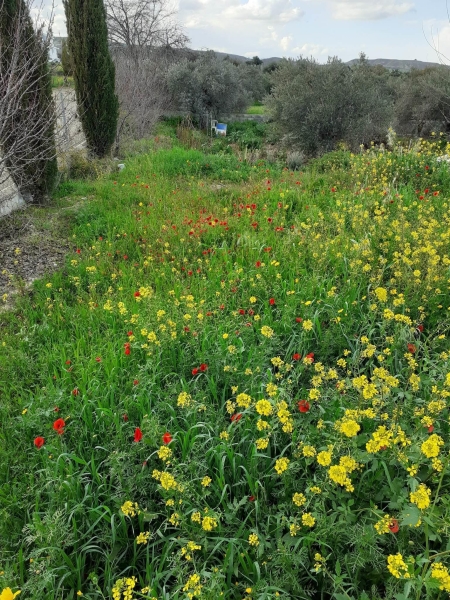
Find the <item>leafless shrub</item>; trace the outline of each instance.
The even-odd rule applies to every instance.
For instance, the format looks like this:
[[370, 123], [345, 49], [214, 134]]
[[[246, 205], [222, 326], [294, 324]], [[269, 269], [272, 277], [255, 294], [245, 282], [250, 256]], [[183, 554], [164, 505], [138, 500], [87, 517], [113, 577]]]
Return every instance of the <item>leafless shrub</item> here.
[[[33, 0], [25, 0], [17, 4], [17, 11], [12, 19], [7, 20], [7, 9], [5, 0], [0, 0], [0, 14], [4, 25], [3, 34], [0, 29], [0, 185], [4, 184], [11, 178], [26, 199], [32, 200], [35, 185], [41, 180], [44, 171], [55, 156], [55, 147], [49, 134], [49, 123], [55, 122], [55, 107], [51, 99], [44, 105], [38, 89], [47, 75], [46, 70], [43, 66], [47, 64], [48, 49], [51, 41], [52, 11], [46, 22], [42, 19], [42, 6], [34, 6]], [[35, 22], [31, 24], [30, 13], [35, 14]]]
[[138, 60], [122, 52], [114, 56], [116, 71], [116, 90], [119, 100], [120, 109], [116, 140], [116, 145], [119, 149], [126, 139], [142, 139], [150, 134], [155, 124], [170, 104], [163, 73], [158, 62], [144, 57], [143, 56]]

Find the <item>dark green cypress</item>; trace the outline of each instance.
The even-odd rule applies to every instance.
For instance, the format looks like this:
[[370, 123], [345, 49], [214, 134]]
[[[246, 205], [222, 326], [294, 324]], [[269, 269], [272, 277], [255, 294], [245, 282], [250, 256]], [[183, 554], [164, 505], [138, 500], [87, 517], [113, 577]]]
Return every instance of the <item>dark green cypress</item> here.
[[117, 126], [119, 106], [118, 99], [115, 93], [115, 68], [109, 50], [105, 8], [102, 0], [64, 0], [68, 37], [68, 48], [72, 58], [73, 74], [78, 108], [83, 129], [89, 149], [92, 153], [100, 157], [105, 156], [110, 150], [115, 138]]
[[[18, 100], [10, 114], [4, 128], [5, 138], [0, 140], [10, 175], [22, 194], [28, 201], [41, 202], [47, 198], [54, 188], [57, 175], [57, 166], [55, 142], [55, 114], [47, 52], [41, 32], [35, 32], [27, 5], [23, 0], [6, 0], [2, 6], [0, 17], [0, 33], [3, 49], [1, 56], [3, 76], [7, 79], [14, 78], [17, 74], [25, 71], [27, 75], [17, 95]], [[18, 61], [12, 68], [13, 44], [20, 44]], [[19, 27], [20, 35], [16, 35]]]

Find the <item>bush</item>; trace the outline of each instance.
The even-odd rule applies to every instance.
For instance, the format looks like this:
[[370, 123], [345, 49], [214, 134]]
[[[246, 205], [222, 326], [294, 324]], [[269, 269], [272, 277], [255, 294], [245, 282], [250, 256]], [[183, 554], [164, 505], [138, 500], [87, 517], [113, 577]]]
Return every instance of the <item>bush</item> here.
[[239, 69], [229, 61], [218, 58], [214, 52], [207, 52], [194, 61], [184, 60], [169, 69], [167, 81], [169, 89], [173, 95], [180, 109], [189, 113], [198, 119], [202, 125], [207, 125], [208, 114], [217, 119], [221, 115], [245, 109], [251, 101], [251, 95], [245, 88]]
[[355, 67], [349, 67], [336, 58], [330, 59], [326, 65], [321, 65], [313, 59], [285, 60], [273, 74], [272, 79], [274, 87], [266, 102], [276, 131], [289, 144], [296, 146], [308, 156], [316, 156], [335, 149], [340, 142], [344, 142], [354, 151], [362, 144], [367, 145], [373, 140], [382, 142], [393, 117], [394, 91], [386, 72], [370, 66], [363, 55]]

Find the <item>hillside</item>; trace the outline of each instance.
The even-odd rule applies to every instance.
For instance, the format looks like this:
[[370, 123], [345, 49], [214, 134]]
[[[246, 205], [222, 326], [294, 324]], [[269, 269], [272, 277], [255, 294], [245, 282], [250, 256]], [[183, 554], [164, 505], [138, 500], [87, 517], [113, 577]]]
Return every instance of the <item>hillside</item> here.
[[[369, 64], [374, 65], [372, 66], [380, 65], [390, 70], [397, 70], [403, 72], [408, 72], [413, 69], [421, 70], [433, 67], [442, 66], [440, 63], [420, 61], [416, 60], [408, 60], [388, 59], [384, 59], [376, 59], [368, 60]], [[345, 64], [351, 65], [356, 64], [359, 59], [353, 59]]]

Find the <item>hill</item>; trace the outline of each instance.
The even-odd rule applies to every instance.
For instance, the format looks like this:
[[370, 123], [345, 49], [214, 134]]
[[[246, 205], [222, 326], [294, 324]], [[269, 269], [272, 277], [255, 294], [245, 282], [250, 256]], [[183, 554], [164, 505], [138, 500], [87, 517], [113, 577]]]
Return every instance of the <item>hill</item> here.
[[[369, 64], [374, 66], [379, 65], [384, 67], [390, 70], [397, 70], [403, 72], [408, 72], [414, 69], [421, 70], [428, 68], [440, 66], [442, 65], [440, 63], [428, 62], [413, 60], [384, 59], [383, 59], [376, 59], [368, 60]], [[345, 64], [352, 65], [357, 63], [359, 59], [353, 59]]]

